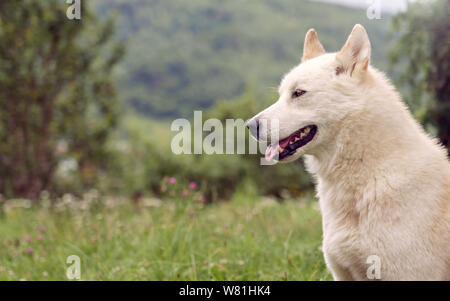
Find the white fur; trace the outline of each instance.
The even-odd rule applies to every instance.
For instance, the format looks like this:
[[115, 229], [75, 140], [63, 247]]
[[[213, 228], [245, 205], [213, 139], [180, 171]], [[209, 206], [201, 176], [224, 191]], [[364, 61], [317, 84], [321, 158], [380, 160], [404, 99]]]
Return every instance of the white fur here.
[[[298, 150], [296, 154], [285, 161], [292, 161], [304, 155], [308, 170], [314, 175], [323, 221], [323, 250], [326, 262], [335, 280], [368, 280], [366, 273], [369, 266], [366, 262], [370, 255], [379, 256], [381, 263], [381, 280], [450, 280], [450, 164], [445, 152], [436, 140], [431, 139], [414, 119], [385, 75], [369, 65], [370, 51], [370, 42], [363, 27], [357, 24], [341, 52], [322, 54], [315, 38], [309, 37], [313, 46], [306, 60], [289, 72], [282, 81], [279, 90], [280, 98], [275, 104], [258, 114], [256, 118], [279, 121], [280, 127], [279, 137], [284, 138], [306, 125], [313, 124], [318, 125], [318, 132], [312, 141]], [[297, 99], [292, 99], [292, 91], [300, 88], [308, 92]], [[269, 131], [263, 138], [271, 139]], [[316, 48], [317, 56], [313, 55]]]

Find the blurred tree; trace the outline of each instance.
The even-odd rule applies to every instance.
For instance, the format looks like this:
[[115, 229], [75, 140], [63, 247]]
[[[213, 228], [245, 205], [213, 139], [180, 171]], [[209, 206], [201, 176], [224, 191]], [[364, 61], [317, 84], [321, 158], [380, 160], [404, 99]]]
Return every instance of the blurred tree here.
[[1, 0], [0, 6], [0, 193], [9, 196], [23, 197], [38, 199], [40, 192], [45, 189], [51, 189], [54, 185], [54, 174], [60, 163], [69, 158], [75, 162], [83, 184], [91, 183], [98, 171], [105, 163], [105, 144], [108, 134], [117, 121], [118, 112], [111, 72], [123, 53], [123, 46], [112, 39], [114, 29], [112, 18], [101, 23], [92, 15], [86, 5], [82, 5], [82, 20], [69, 20], [66, 15], [67, 5], [65, 1], [53, 0], [42, 1], [36, 0]]
[[410, 3], [406, 12], [399, 14], [392, 19], [392, 32], [400, 36], [394, 45], [391, 54], [391, 66], [406, 64], [406, 69], [399, 78], [398, 82], [407, 87], [410, 92], [408, 102], [416, 112], [416, 116], [423, 122], [436, 127], [438, 137], [447, 148], [450, 156], [450, 0], [437, 0], [424, 2]]

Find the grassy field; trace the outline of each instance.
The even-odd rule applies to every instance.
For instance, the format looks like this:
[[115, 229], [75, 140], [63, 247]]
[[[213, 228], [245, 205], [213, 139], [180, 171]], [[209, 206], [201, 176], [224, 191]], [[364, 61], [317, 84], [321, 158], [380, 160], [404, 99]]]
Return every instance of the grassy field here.
[[38, 208], [23, 200], [4, 201], [0, 213], [0, 280], [67, 280], [66, 269], [71, 265], [65, 262], [69, 255], [79, 255], [81, 263], [81, 280], [332, 280], [326, 269], [320, 249], [321, 239], [321, 221], [316, 202], [309, 195], [300, 201], [287, 201], [279, 203], [268, 197], [249, 202], [248, 197], [236, 195], [231, 202], [209, 205], [183, 200], [163, 200], [144, 198], [137, 205], [126, 199], [114, 199], [104, 198], [101, 202], [95, 193], [89, 193], [80, 200], [75, 200], [70, 196], [66, 196], [52, 206], [47, 199]]

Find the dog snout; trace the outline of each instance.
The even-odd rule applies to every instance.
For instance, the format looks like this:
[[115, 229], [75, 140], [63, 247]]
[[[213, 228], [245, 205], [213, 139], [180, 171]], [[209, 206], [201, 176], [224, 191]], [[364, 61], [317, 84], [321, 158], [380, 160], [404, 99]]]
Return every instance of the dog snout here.
[[247, 122], [247, 126], [252, 136], [258, 140], [259, 138], [259, 130], [260, 126], [259, 123], [259, 119], [257, 118], [253, 118]]

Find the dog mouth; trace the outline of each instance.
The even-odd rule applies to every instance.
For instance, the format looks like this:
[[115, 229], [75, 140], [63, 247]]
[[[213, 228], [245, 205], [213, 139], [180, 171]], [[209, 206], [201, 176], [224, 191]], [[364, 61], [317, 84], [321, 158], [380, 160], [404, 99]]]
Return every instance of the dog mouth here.
[[271, 161], [275, 157], [278, 155], [278, 160], [280, 161], [285, 159], [295, 154], [297, 150], [307, 144], [313, 139], [317, 132], [317, 125], [308, 125], [298, 130], [287, 137], [281, 140], [274, 144], [270, 144], [266, 149], [265, 158], [267, 161]]

